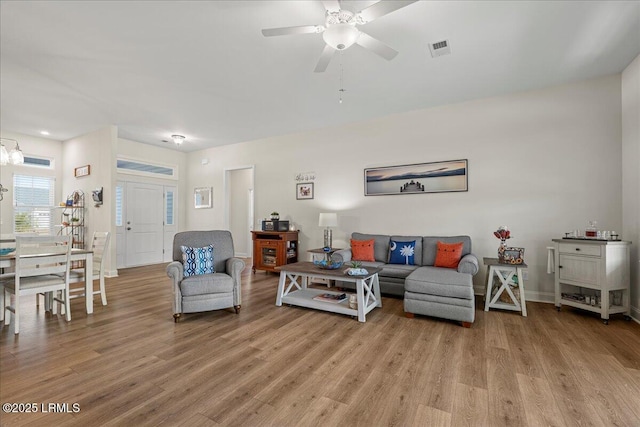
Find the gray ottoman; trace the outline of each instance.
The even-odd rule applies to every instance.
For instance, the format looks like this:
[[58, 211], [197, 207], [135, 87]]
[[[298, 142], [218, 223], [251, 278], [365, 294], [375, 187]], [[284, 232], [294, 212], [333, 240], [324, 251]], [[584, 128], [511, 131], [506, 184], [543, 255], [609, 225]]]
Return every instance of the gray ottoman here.
[[443, 318], [462, 322], [463, 327], [470, 327], [475, 318], [475, 305], [472, 275], [458, 272], [452, 269], [425, 266], [417, 269], [408, 276], [405, 280], [404, 309], [407, 317], [411, 317], [415, 314], [425, 315]]

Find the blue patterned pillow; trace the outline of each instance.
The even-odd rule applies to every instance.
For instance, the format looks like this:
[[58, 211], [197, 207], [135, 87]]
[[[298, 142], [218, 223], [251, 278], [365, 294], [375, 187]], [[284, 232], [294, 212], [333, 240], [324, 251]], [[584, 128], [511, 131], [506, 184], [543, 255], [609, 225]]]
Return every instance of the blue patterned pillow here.
[[389, 264], [397, 264], [414, 265], [414, 260], [416, 241], [404, 242], [391, 240], [390, 245], [390, 249]]
[[215, 273], [213, 259], [213, 245], [201, 248], [194, 248], [185, 246], [181, 246], [183, 257], [184, 277], [195, 275], [210, 274]]

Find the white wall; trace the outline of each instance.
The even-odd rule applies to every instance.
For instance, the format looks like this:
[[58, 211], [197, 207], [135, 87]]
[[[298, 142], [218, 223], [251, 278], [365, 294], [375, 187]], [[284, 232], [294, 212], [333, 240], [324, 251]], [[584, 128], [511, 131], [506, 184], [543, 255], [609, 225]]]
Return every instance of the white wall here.
[[[21, 149], [25, 155], [30, 156], [45, 157], [53, 160], [53, 169], [47, 169], [22, 165], [10, 165], [0, 166], [0, 183], [9, 190], [3, 193], [4, 199], [0, 203], [0, 234], [13, 234], [13, 174], [21, 174], [37, 176], [51, 176], [55, 178], [55, 201], [63, 201], [62, 178], [62, 142], [53, 140], [4, 131], [0, 130], [0, 136], [4, 138], [17, 140]], [[5, 148], [9, 151], [14, 147], [14, 143], [5, 143]]]
[[[553, 277], [546, 274], [546, 246], [566, 231], [585, 227], [588, 220], [596, 219], [603, 230], [622, 230], [621, 123], [621, 77], [616, 75], [552, 88], [399, 114], [369, 121], [204, 150], [188, 156], [188, 187], [214, 186], [214, 210], [187, 210], [187, 229], [223, 227], [223, 169], [249, 164], [255, 164], [256, 228], [260, 219], [277, 209], [283, 219], [291, 219], [300, 230], [301, 250], [322, 246], [323, 236], [317, 220], [319, 212], [336, 211], [339, 215], [339, 227], [334, 232], [334, 246], [347, 247], [351, 231], [413, 235], [443, 235], [466, 234], [472, 236], [474, 252], [480, 257], [495, 257], [499, 241], [491, 234], [499, 225], [509, 225], [514, 236], [509, 245], [524, 247], [530, 275], [526, 286], [529, 298], [552, 301]], [[427, 194], [365, 197], [363, 193], [363, 170], [368, 167], [387, 166], [465, 158], [469, 160], [469, 191], [461, 193]], [[295, 200], [295, 173], [316, 172], [314, 200]], [[473, 279], [479, 292], [483, 288], [484, 270]], [[206, 166], [199, 161], [203, 156], [211, 160]], [[348, 102], [334, 108], [350, 108]]]
[[249, 210], [250, 206], [249, 193], [253, 186], [253, 169], [239, 169], [227, 172], [230, 179], [229, 186], [229, 202], [230, 206], [229, 229], [232, 233], [234, 245], [234, 249], [237, 256], [246, 257], [250, 256], [251, 252], [250, 242], [251, 238], [249, 227]]
[[640, 151], [640, 55], [622, 72], [622, 171], [623, 179], [622, 183], [623, 195], [623, 237], [633, 242], [631, 249], [631, 296], [632, 316], [640, 321], [640, 250]]
[[[105, 274], [109, 276], [117, 275], [115, 251], [115, 228], [114, 223], [115, 201], [115, 151], [117, 135], [117, 127], [109, 126], [69, 140], [63, 143], [63, 163], [62, 167], [63, 185], [63, 195], [68, 195], [77, 190], [83, 191], [85, 196], [85, 225], [85, 242], [89, 248], [93, 231], [111, 231], [111, 241], [108, 255], [105, 260]], [[92, 200], [92, 191], [103, 186], [103, 205], [96, 207]], [[90, 164], [90, 175], [81, 177], [74, 177], [74, 168]]]

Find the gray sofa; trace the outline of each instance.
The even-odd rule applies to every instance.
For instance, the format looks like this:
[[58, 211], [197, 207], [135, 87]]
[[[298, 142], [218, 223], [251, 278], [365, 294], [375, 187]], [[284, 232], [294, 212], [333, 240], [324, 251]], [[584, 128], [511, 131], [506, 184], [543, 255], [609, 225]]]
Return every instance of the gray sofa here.
[[[177, 233], [174, 237], [173, 248], [173, 261], [166, 268], [167, 275], [172, 279], [173, 295], [173, 306], [174, 318], [177, 323], [182, 313], [188, 313], [215, 310], [234, 307], [236, 314], [241, 308], [241, 273], [245, 266], [244, 262], [239, 258], [234, 258], [234, 248], [231, 232], [224, 230], [214, 230], [212, 231], [189, 231]], [[194, 247], [204, 247], [211, 244], [214, 246], [214, 265], [215, 273], [184, 277], [181, 246]]]
[[[470, 236], [451, 236], [447, 237], [427, 236], [406, 236], [354, 233], [351, 238], [355, 240], [374, 240], [374, 254], [375, 262], [362, 262], [363, 267], [382, 267], [379, 278], [381, 292], [404, 297], [404, 309], [408, 317], [418, 314], [444, 318], [461, 322], [468, 328], [475, 318], [475, 306], [472, 277], [479, 271], [478, 259], [472, 252]], [[457, 269], [434, 267], [438, 241], [449, 243], [463, 242], [462, 257]], [[415, 241], [414, 265], [389, 264], [389, 246], [392, 239], [396, 241]], [[343, 249], [332, 254], [332, 260], [350, 263], [352, 259], [351, 249]], [[339, 282], [338, 287], [353, 288], [353, 283]]]

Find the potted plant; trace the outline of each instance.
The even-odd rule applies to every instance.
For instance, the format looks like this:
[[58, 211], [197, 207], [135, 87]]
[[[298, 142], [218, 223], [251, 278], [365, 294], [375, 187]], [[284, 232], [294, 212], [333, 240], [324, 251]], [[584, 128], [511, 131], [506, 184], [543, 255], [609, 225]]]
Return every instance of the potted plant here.
[[279, 213], [277, 211], [273, 211], [270, 215], [271, 220], [279, 220]]

